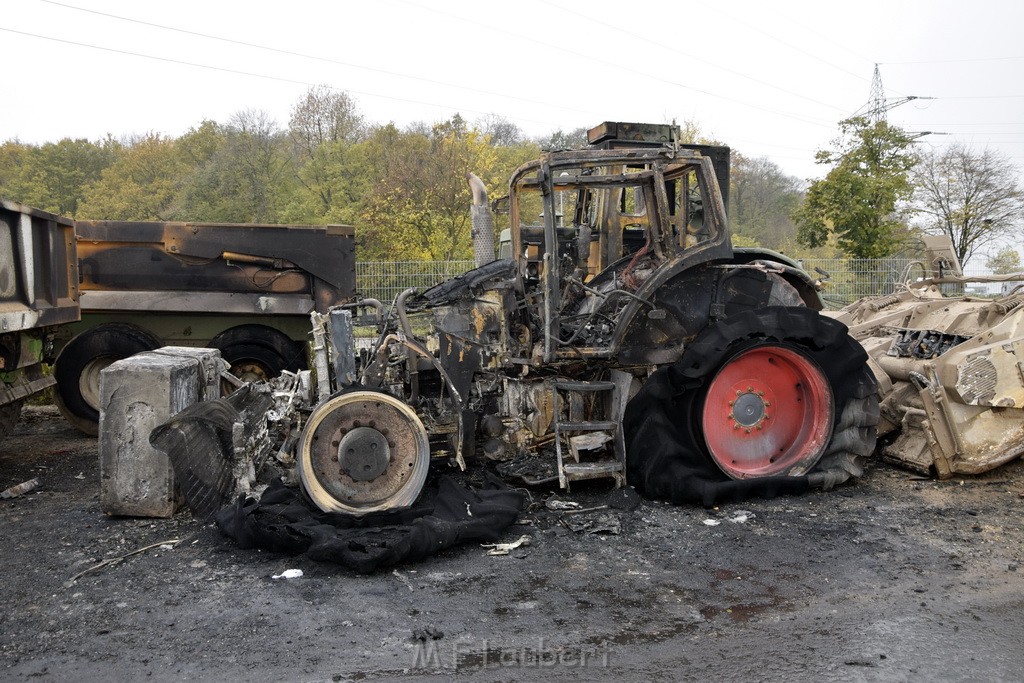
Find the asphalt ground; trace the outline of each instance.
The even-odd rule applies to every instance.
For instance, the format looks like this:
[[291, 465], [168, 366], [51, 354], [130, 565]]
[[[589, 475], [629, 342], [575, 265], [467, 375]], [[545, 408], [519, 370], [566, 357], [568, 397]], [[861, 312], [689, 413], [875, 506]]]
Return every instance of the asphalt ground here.
[[[30, 493], [0, 502], [0, 533], [5, 561], [0, 618], [0, 680], [114, 680], [331, 681], [362, 680], [611, 680], [849, 681], [1021, 680], [1024, 676], [1024, 465], [1019, 460], [978, 478], [937, 482], [875, 462], [862, 479], [833, 491], [708, 509], [642, 501], [631, 511], [630, 497], [598, 484], [566, 495], [550, 489], [532, 491], [532, 504], [502, 540], [530, 539], [507, 555], [491, 556], [477, 545], [456, 547], [417, 564], [361, 575], [310, 560], [238, 549], [215, 528], [183, 512], [168, 520], [109, 518], [100, 511], [97, 443], [66, 425], [51, 407], [28, 408], [14, 434], [0, 443], [0, 490], [36, 477], [41, 485]], [[575, 501], [588, 513], [549, 509], [549, 499]], [[287, 570], [302, 570], [299, 578], [274, 578]]]

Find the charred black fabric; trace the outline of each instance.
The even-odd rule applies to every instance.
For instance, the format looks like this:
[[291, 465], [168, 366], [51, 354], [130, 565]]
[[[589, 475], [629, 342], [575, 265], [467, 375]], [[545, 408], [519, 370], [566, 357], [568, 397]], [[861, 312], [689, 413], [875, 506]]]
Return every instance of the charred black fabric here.
[[438, 478], [437, 490], [423, 494], [427, 502], [411, 508], [369, 514], [362, 517], [339, 513], [325, 513], [277, 480], [266, 490], [260, 500], [241, 498], [234, 506], [224, 508], [217, 516], [217, 523], [223, 533], [234, 540], [243, 548], [256, 548], [293, 555], [304, 554], [311, 559], [339, 564], [361, 573], [368, 573], [380, 568], [419, 560], [460, 543], [497, 541], [502, 531], [515, 521], [525, 502], [524, 494], [506, 488], [496, 479], [490, 479], [485, 490], [471, 491], [445, 476]]
[[795, 346], [817, 362], [827, 377], [834, 395], [837, 422], [848, 402], [874, 387], [872, 378], [864, 378], [865, 351], [847, 335], [847, 327], [804, 308], [768, 307], [742, 313], [710, 326], [691, 343], [675, 365], [661, 368], [653, 374], [627, 406], [623, 422], [627, 451], [627, 477], [630, 484], [647, 497], [707, 506], [757, 497], [765, 498], [806, 492], [815, 480], [807, 476], [780, 476], [738, 480], [729, 479], [706, 454], [699, 427], [699, 416], [706, 385], [725, 361], [743, 350], [767, 341]]

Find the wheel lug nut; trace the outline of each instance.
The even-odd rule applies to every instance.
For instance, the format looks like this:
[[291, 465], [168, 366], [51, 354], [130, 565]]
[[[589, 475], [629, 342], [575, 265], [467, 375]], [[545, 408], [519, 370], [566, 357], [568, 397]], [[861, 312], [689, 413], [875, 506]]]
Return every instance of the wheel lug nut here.
[[751, 429], [750, 428], [746, 428], [744, 432], [748, 434], [751, 433]]
[[759, 391], [757, 392], [758, 396], [762, 396], [763, 397], [765, 393], [764, 391]]
[[733, 406], [735, 402], [733, 401], [728, 401], [728, 406], [732, 407]]

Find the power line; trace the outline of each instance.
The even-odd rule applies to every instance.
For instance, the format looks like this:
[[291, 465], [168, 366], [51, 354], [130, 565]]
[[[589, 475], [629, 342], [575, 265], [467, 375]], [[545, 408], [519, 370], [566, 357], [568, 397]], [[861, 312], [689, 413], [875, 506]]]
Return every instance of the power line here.
[[898, 98], [886, 98], [879, 66], [876, 62], [874, 69], [868, 103], [856, 111], [853, 116], [865, 115], [874, 124], [886, 121], [886, 112], [907, 103], [918, 100], [934, 100], [934, 97], [912, 96], [905, 96]]
[[[321, 85], [299, 80], [216, 66], [140, 53], [119, 49], [46, 36], [7, 28], [0, 27], [1, 31], [58, 43], [169, 63], [245, 76], [310, 87]], [[483, 115], [493, 113], [474, 109], [387, 95], [365, 91], [339, 88], [325, 84], [328, 89], [341, 92], [349, 92], [365, 96], [385, 99], [433, 107], [441, 107], [455, 111], [460, 111]], [[522, 118], [516, 120], [552, 126], [558, 125], [551, 122]]]
[[648, 36], [639, 35], [613, 24], [569, 10], [554, 2], [548, 2], [547, 4], [558, 9], [563, 12], [643, 41], [673, 52], [694, 61], [703, 63], [748, 80], [807, 101], [842, 112], [846, 112], [844, 108], [829, 104], [802, 94], [773, 84], [690, 53], [685, 52], [671, 45], [653, 40]]
[[996, 99], [1015, 99], [1024, 98], [1024, 94], [1020, 95], [993, 95], [971, 96], [938, 96], [933, 99], [948, 100], [963, 100]]
[[775, 36], [753, 25], [746, 22], [732, 14], [723, 10], [718, 5], [712, 6], [705, 2], [698, 0], [698, 4], [717, 12], [742, 25], [771, 39], [813, 59], [861, 80], [867, 80], [862, 76], [822, 58]]
[[827, 41], [830, 45], [841, 48], [850, 54], [863, 60], [873, 64], [874, 60], [844, 45], [837, 43], [834, 36], [830, 36], [820, 32], [814, 28], [800, 22], [784, 12], [780, 11], [778, 4], [771, 6], [772, 15], [782, 18], [796, 26]]
[[[989, 136], [1020, 136], [1022, 132], [1018, 131], [997, 132], [999, 131], [956, 131], [954, 135], [966, 135]], [[919, 123], [914, 125], [920, 125]]]
[[916, 124], [916, 125], [933, 126], [985, 126], [989, 125], [1010, 126], [1019, 126], [1024, 125], [1024, 121], [1019, 121], [1015, 122], [955, 122], [957, 123], [948, 122], [944, 123], [940, 122], [933, 122]]
[[527, 41], [550, 49], [554, 49], [610, 67], [634, 73], [643, 77], [687, 90], [755, 109], [818, 126], [831, 128], [834, 124], [768, 108], [731, 97], [684, 84], [630, 67], [626, 64], [613, 62], [572, 50], [563, 46], [539, 40], [535, 38], [481, 22], [459, 15], [446, 12], [433, 7], [421, 5], [405, 0], [394, 0], [422, 11], [426, 11], [484, 28], [490, 31], [509, 35], [521, 41]]
[[909, 61], [883, 62], [887, 65], [907, 65], [930, 64], [953, 63], [979, 62], [1017, 60], [1024, 59], [1024, 55], [1019, 56], [1008, 56], [998, 57], [976, 58], [953, 59], [933, 60]]
[[730, 141], [764, 147], [769, 147], [787, 150], [807, 153], [813, 157], [816, 150], [799, 147], [780, 145], [773, 143], [768, 143], [741, 138], [730, 138]]
[[332, 64], [448, 87], [535, 104], [581, 113], [589, 113], [584, 110], [522, 97], [439, 80], [416, 76], [388, 70], [280, 48], [179, 28], [76, 6], [54, 0], [38, 0], [43, 3], [131, 23], [216, 41]]

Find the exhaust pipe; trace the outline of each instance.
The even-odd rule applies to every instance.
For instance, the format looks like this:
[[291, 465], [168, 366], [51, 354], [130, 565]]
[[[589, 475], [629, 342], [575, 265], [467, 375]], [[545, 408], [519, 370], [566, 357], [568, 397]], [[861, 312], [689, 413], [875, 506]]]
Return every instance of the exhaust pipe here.
[[466, 177], [473, 195], [473, 202], [471, 207], [472, 237], [475, 263], [478, 268], [495, 260], [494, 225], [493, 217], [490, 211], [486, 189], [482, 181], [474, 173], [467, 173]]

